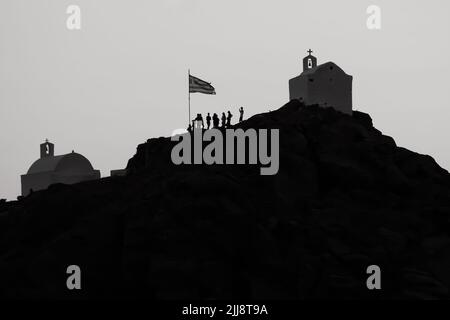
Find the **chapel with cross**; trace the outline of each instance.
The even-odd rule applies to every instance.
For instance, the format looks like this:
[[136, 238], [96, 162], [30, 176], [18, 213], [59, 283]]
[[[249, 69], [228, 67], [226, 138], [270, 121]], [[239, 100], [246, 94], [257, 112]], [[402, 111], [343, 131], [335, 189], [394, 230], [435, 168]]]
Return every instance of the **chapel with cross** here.
[[82, 155], [74, 152], [61, 155], [55, 155], [55, 151], [54, 144], [50, 142], [47, 138], [44, 143], [40, 144], [40, 158], [33, 162], [26, 174], [21, 175], [22, 196], [27, 196], [32, 192], [47, 189], [50, 185], [58, 183], [68, 184], [72, 184], [85, 181], [100, 179], [100, 171], [94, 169], [89, 160]]
[[306, 105], [317, 105], [321, 107], [331, 107], [338, 111], [352, 115], [352, 83], [353, 77], [347, 74], [338, 66], [332, 62], [327, 62], [317, 66], [317, 58], [311, 54], [314, 52], [310, 49], [307, 51], [308, 55], [303, 60], [303, 70], [300, 75], [289, 80], [289, 84], [290, 100], [298, 99]]

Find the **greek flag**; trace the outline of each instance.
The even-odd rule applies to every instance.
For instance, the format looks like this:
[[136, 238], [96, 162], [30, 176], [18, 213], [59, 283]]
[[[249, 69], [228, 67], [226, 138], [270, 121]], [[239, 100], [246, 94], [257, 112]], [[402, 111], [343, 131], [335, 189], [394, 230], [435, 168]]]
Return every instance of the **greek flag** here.
[[210, 94], [214, 95], [216, 94], [215, 89], [211, 84], [205, 81], [191, 75], [189, 75], [189, 92], [192, 93], [197, 93]]

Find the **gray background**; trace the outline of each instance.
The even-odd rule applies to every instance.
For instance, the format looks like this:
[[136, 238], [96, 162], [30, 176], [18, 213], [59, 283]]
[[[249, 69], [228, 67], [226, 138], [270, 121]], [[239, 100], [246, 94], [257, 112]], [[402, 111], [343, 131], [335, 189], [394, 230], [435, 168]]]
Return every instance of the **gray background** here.
[[[312, 48], [320, 63], [332, 60], [354, 77], [354, 108], [371, 114], [377, 128], [394, 137], [398, 144], [418, 152], [432, 155], [443, 168], [450, 169], [449, 133], [450, 51], [449, 41], [450, 19], [450, 2], [443, 0], [413, 1], [316, 0], [312, 1], [210, 0], [0, 0], [0, 197], [14, 199], [20, 192], [20, 177], [39, 156], [39, 145], [48, 137], [56, 146], [56, 154], [68, 153], [73, 149], [89, 158], [96, 169], [101, 169], [103, 177], [109, 175], [109, 170], [123, 168], [138, 144], [151, 137], [170, 135], [174, 129], [187, 127], [187, 69], [197, 76], [212, 83], [216, 88], [217, 96], [192, 95], [193, 113], [219, 112], [231, 110], [237, 120], [239, 107], [244, 105], [246, 116], [275, 109], [288, 102], [288, 80], [301, 72], [301, 61], [308, 48]], [[82, 12], [82, 31], [69, 31], [66, 27], [66, 9], [69, 4], [80, 5]], [[366, 9], [373, 3], [382, 8], [382, 30], [369, 31], [366, 26]]]

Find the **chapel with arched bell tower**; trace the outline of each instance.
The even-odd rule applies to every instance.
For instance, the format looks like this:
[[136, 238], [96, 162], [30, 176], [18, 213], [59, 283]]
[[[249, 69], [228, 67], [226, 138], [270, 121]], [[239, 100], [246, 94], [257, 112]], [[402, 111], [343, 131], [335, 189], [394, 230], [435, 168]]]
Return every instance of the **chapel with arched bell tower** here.
[[353, 77], [345, 73], [341, 68], [331, 61], [317, 65], [317, 58], [312, 55], [312, 50], [308, 49], [308, 54], [303, 60], [303, 70], [301, 74], [289, 80], [289, 90], [290, 100], [298, 99], [306, 105], [317, 105], [326, 108], [331, 107], [338, 111], [352, 115], [352, 83]]
[[47, 138], [44, 143], [40, 144], [40, 158], [33, 162], [27, 173], [21, 176], [22, 192], [22, 196], [27, 196], [32, 192], [47, 189], [50, 185], [58, 183], [67, 184], [73, 184], [85, 181], [100, 179], [100, 170], [95, 170], [87, 158], [73, 151], [71, 153], [55, 156], [54, 144], [49, 142]]

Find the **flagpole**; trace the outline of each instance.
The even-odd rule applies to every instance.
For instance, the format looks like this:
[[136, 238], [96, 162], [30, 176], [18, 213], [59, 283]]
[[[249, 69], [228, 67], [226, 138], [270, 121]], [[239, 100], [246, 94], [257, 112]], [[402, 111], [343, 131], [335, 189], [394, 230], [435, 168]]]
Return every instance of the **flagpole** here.
[[188, 69], [188, 104], [189, 112], [188, 125], [188, 129], [191, 124], [191, 120], [190, 103], [190, 69]]

